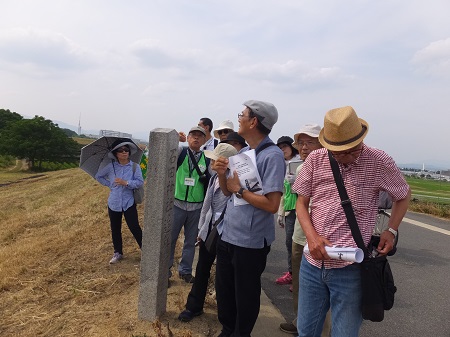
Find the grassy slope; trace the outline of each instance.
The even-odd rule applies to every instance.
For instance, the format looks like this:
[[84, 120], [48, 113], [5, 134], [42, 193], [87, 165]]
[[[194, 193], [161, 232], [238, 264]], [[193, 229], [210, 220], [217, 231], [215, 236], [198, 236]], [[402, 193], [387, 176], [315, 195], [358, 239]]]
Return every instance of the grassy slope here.
[[[78, 168], [48, 173], [44, 176], [1, 187], [0, 200], [0, 217], [2, 221], [0, 227], [0, 336], [145, 336], [168, 336], [167, 332], [158, 335], [151, 323], [137, 320], [140, 252], [133, 238], [124, 224], [123, 230], [125, 259], [119, 264], [111, 267], [108, 263], [112, 250], [106, 204], [108, 191]], [[165, 326], [168, 321], [175, 336], [207, 336], [217, 331], [218, 324], [213, 314], [201, 316], [196, 323], [181, 324], [176, 318], [182, 307], [190, 287], [175, 279], [168, 293], [167, 312], [161, 319]], [[141, 226], [143, 212], [140, 208]]]

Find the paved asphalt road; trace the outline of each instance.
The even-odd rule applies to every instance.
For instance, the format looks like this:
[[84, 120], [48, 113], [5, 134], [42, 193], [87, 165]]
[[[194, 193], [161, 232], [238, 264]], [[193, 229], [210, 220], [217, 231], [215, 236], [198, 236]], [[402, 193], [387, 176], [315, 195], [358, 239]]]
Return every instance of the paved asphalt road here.
[[[394, 308], [386, 312], [384, 321], [380, 323], [364, 321], [361, 330], [360, 337], [383, 336], [395, 337], [416, 336], [450, 337], [450, 222], [425, 215], [408, 212], [400, 228], [399, 249], [395, 256], [389, 259], [394, 274], [397, 290]], [[287, 321], [294, 319], [292, 311], [292, 296], [288, 285], [282, 286], [276, 284], [274, 280], [287, 270], [287, 258], [284, 229], [276, 227], [276, 239], [271, 248], [266, 268], [262, 278], [262, 286], [267, 295], [278, 308]], [[408, 223], [410, 218], [414, 224]]]

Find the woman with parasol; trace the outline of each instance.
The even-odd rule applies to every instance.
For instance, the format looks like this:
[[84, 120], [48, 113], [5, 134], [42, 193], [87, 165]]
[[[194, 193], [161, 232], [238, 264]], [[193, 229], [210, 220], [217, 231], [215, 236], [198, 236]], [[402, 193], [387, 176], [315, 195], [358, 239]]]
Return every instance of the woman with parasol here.
[[114, 252], [113, 256], [109, 263], [114, 264], [120, 261], [123, 257], [121, 228], [122, 222], [122, 216], [123, 214], [129, 229], [140, 248], [142, 244], [142, 230], [139, 224], [136, 204], [133, 195], [133, 189], [137, 189], [144, 184], [141, 170], [139, 165], [130, 160], [130, 156], [138, 151], [137, 146], [131, 141], [124, 139], [117, 139], [112, 145], [108, 156], [112, 162], [98, 171], [95, 175], [95, 179], [103, 185], [110, 188], [110, 192], [108, 200], [108, 211], [110, 222]]

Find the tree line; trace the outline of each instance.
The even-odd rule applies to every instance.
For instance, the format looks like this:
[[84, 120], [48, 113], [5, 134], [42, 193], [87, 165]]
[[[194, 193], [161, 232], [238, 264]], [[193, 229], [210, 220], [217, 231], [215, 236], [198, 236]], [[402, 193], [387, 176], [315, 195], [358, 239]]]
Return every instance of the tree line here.
[[41, 170], [43, 162], [62, 163], [78, 163], [81, 145], [76, 142], [71, 137], [77, 134], [71, 130], [59, 128], [59, 126], [51, 121], [35, 114], [34, 118], [26, 119], [19, 114], [6, 109], [0, 109], [0, 155], [9, 155], [21, 159], [26, 159], [31, 163], [31, 168]]

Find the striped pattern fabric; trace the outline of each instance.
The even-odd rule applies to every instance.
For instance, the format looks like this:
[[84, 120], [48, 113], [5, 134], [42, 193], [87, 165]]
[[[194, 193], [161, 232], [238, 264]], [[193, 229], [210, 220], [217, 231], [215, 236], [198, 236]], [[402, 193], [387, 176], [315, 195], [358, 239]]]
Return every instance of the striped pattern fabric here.
[[[357, 222], [366, 245], [369, 241], [375, 225], [379, 194], [379, 190], [385, 190], [391, 194], [394, 201], [406, 198], [409, 188], [400, 171], [392, 158], [383, 151], [363, 145], [361, 153], [356, 161], [346, 166], [339, 164], [340, 169], [347, 192], [352, 203]], [[328, 239], [334, 245], [344, 247], [358, 247], [353, 239], [340, 199], [334, 179], [326, 149], [319, 149], [311, 153], [305, 161], [302, 168], [293, 185], [293, 190], [300, 195], [310, 198], [310, 215], [315, 231], [320, 235]], [[307, 260], [313, 265], [320, 268], [323, 261], [325, 268], [341, 268], [352, 263], [338, 260], [330, 260], [324, 261], [314, 260], [310, 254], [306, 254]]]

